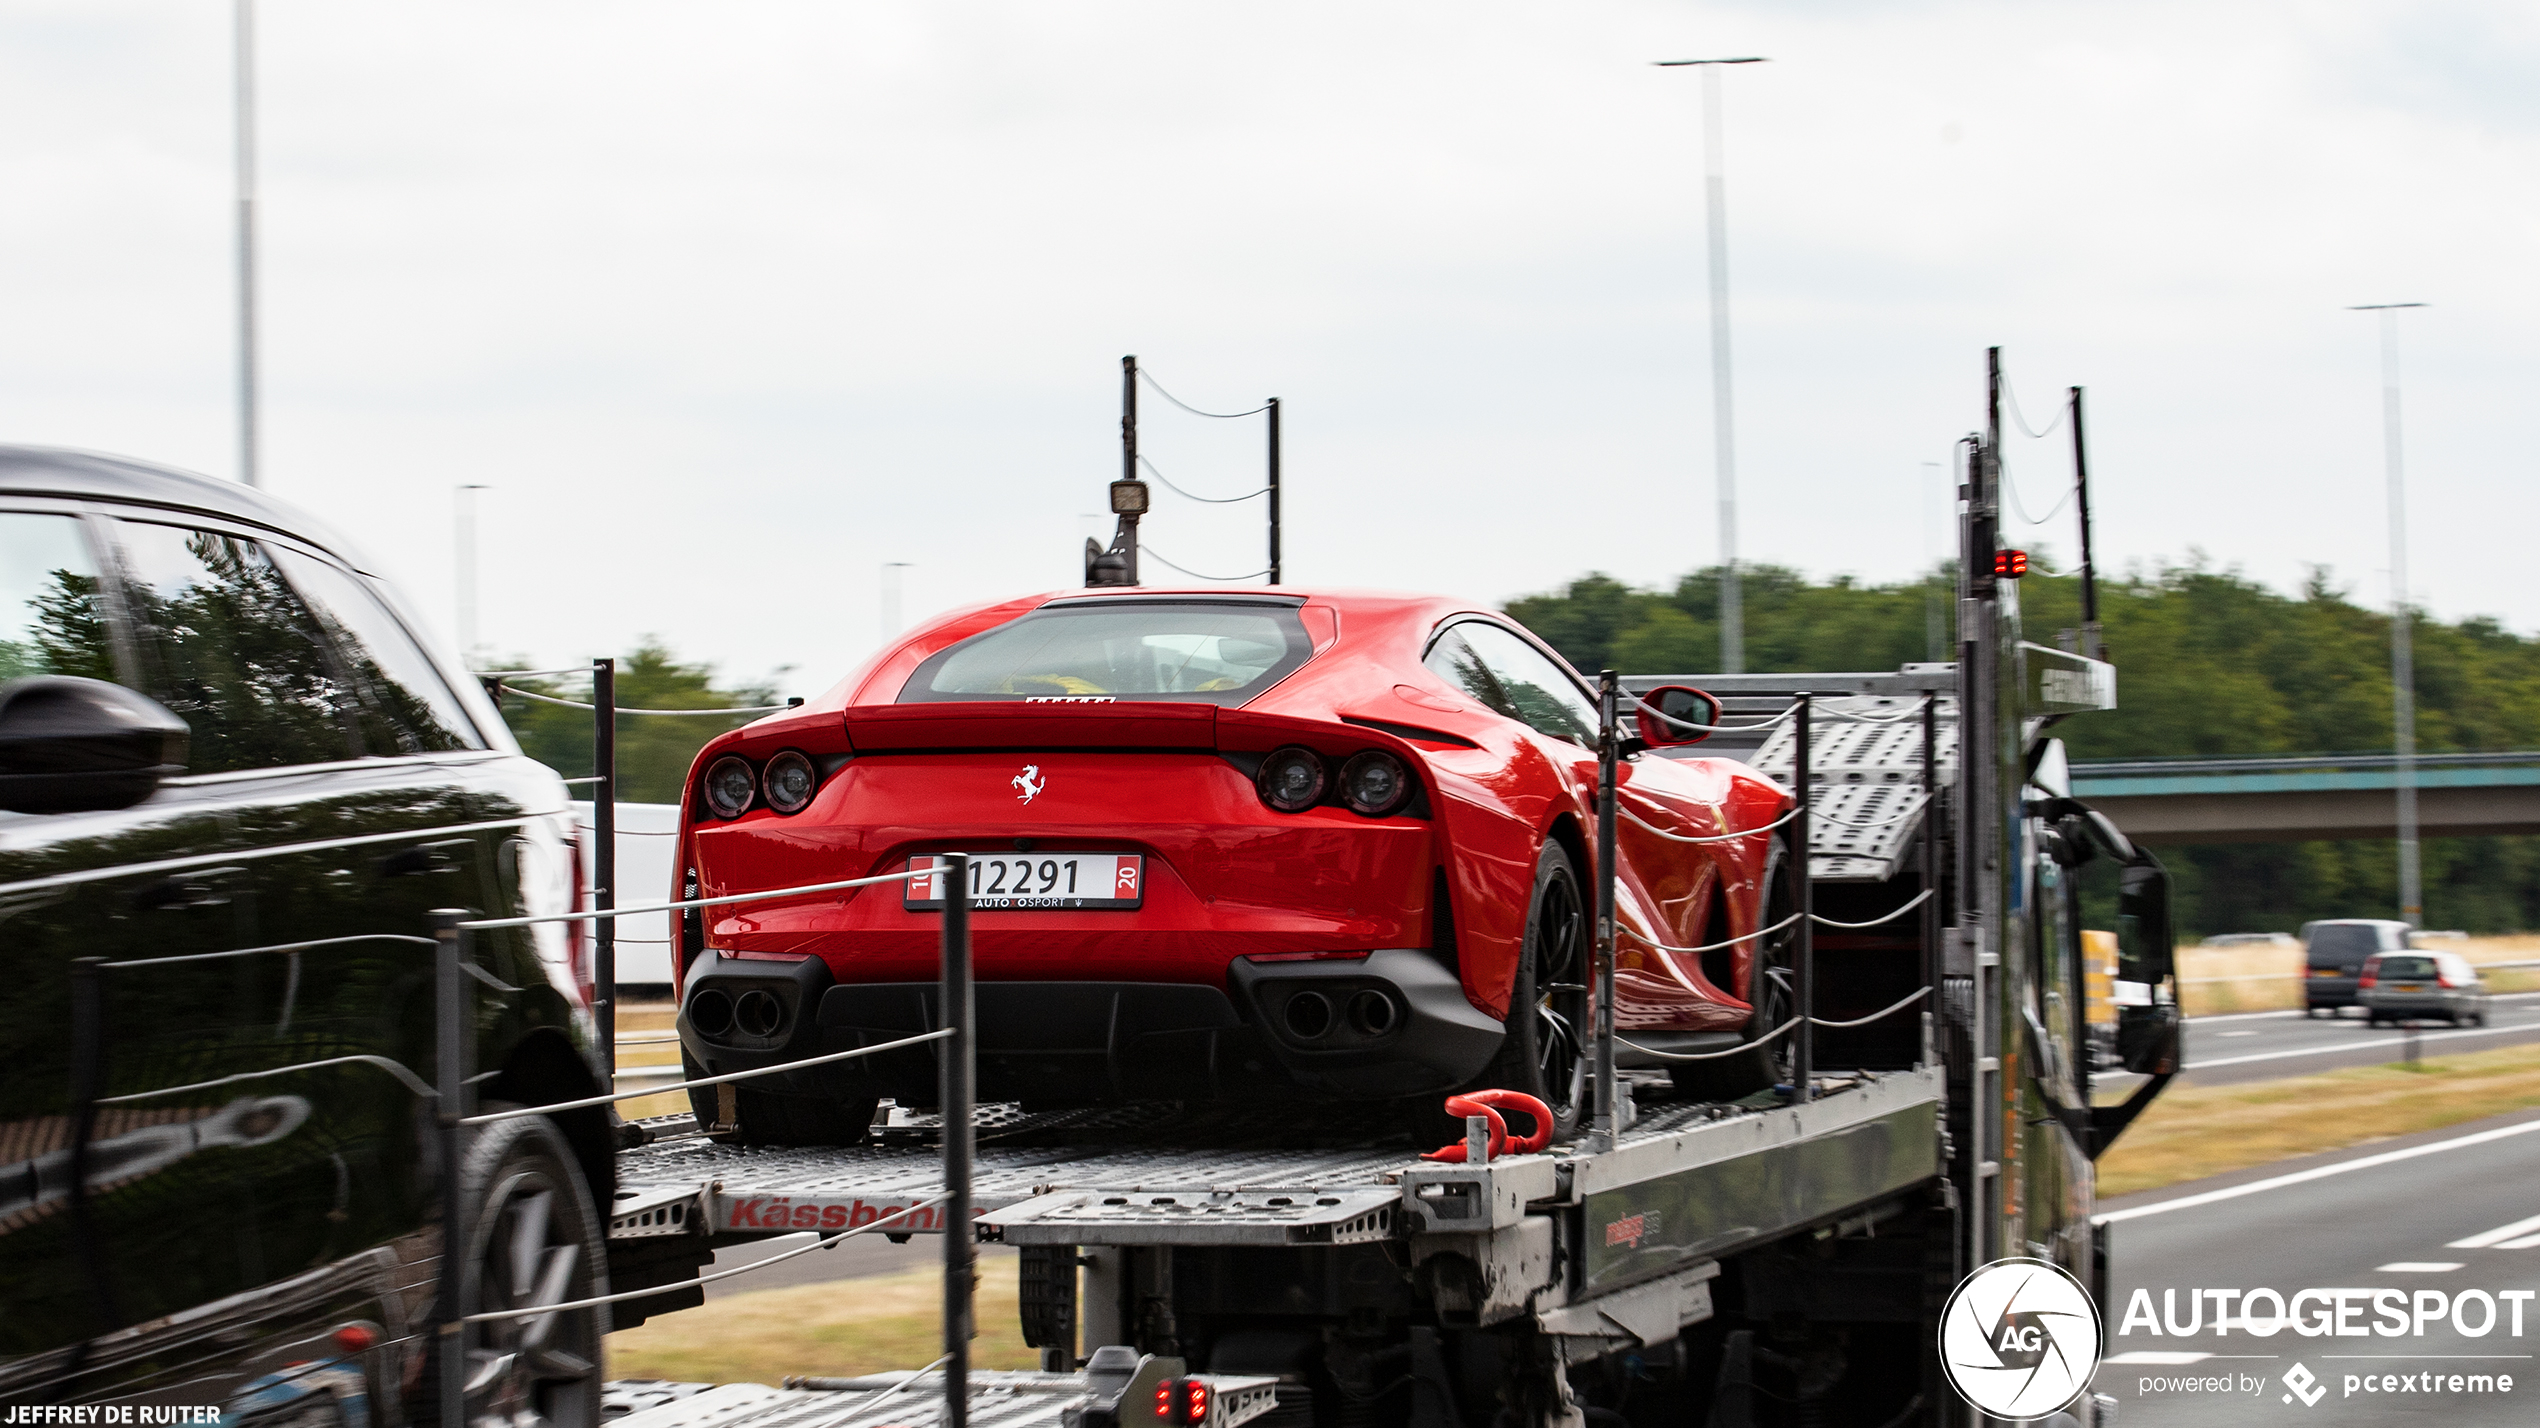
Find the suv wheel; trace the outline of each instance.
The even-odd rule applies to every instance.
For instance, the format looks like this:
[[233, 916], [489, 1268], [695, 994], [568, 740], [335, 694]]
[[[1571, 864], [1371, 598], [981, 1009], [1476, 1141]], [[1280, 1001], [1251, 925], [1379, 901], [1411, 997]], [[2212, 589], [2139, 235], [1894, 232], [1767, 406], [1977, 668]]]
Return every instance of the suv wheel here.
[[[606, 1252], [599, 1217], [568, 1143], [547, 1117], [493, 1123], [473, 1136], [461, 1168], [461, 1192], [470, 1208], [467, 1259], [476, 1274], [475, 1312], [538, 1308], [606, 1295]], [[535, 1313], [522, 1318], [468, 1325], [463, 1336], [466, 1357], [465, 1420], [471, 1424], [547, 1424], [559, 1428], [595, 1428], [601, 1420], [602, 1340], [608, 1309], [601, 1307]], [[438, 1362], [426, 1362], [417, 1422], [438, 1422]]]

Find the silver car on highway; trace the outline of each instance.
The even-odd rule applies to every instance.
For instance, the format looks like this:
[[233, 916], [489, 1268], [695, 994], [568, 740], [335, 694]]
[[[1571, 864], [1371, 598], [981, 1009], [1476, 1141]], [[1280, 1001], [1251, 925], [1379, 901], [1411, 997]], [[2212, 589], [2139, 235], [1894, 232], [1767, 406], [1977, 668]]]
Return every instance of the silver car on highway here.
[[2458, 952], [2410, 951], [2381, 953], [2368, 959], [2361, 970], [2357, 994], [2371, 1024], [2441, 1018], [2454, 1026], [2488, 1024], [2490, 991], [2475, 967]]

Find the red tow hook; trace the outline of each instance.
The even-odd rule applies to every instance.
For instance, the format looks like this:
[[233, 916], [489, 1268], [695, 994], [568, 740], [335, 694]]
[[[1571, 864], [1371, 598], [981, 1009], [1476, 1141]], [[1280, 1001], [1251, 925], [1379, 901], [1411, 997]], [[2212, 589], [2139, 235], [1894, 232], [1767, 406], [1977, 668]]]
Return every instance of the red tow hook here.
[[[1485, 1157], [1494, 1160], [1506, 1153], [1528, 1154], [1542, 1151], [1551, 1142], [1554, 1118], [1543, 1101], [1521, 1092], [1501, 1088], [1448, 1096], [1444, 1103], [1445, 1112], [1460, 1119], [1478, 1115], [1488, 1118], [1489, 1136]], [[1533, 1129], [1521, 1139], [1511, 1139], [1499, 1107], [1520, 1111], [1532, 1119]], [[1467, 1146], [1461, 1141], [1422, 1155], [1424, 1161], [1463, 1163], [1467, 1158]]]

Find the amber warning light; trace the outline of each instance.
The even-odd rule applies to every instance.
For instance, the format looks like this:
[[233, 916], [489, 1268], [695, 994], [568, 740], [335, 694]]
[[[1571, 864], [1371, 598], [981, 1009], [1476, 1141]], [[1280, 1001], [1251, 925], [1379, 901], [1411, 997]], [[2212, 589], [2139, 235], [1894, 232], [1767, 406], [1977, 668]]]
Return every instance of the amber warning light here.
[[2000, 578], [2020, 578], [2029, 572], [2029, 557], [2025, 551], [2014, 549], [2003, 549], [1996, 552], [1993, 573]]

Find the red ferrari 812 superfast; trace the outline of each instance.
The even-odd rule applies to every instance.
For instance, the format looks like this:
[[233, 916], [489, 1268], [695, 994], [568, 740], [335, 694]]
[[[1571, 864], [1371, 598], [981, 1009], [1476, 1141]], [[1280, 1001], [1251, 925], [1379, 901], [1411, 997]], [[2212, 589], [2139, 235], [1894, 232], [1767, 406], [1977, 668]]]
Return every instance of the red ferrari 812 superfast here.
[[[936, 866], [947, 852], [971, 855], [979, 1097], [1041, 1107], [1125, 1101], [1394, 1100], [1487, 1085], [1540, 1096], [1570, 1129], [1585, 1097], [1597, 716], [1589, 688], [1555, 653], [1502, 615], [1446, 596], [1272, 589], [1104, 590], [1037, 596], [952, 613], [901, 639], [817, 700], [719, 737], [698, 756], [685, 795], [679, 846], [682, 896], [713, 897]], [[1778, 1069], [1767, 1033], [1788, 1014], [1780, 935], [1750, 936], [1784, 918], [1783, 787], [1734, 760], [1636, 748], [1619, 773], [1617, 1022], [1636, 1055], [1727, 1051], [1676, 1070], [1708, 1095], [1761, 1089]], [[680, 942], [681, 1042], [692, 1074], [746, 1070], [906, 1037], [938, 1027], [939, 876], [685, 913]], [[939, 1094], [932, 1044], [692, 1092], [701, 1124], [759, 1143], [842, 1143], [862, 1138], [880, 1097], [925, 1107]], [[1652, 745], [1696, 738], [1643, 716], [1639, 730]], [[1683, 690], [1667, 711], [1705, 718], [1717, 705]]]

